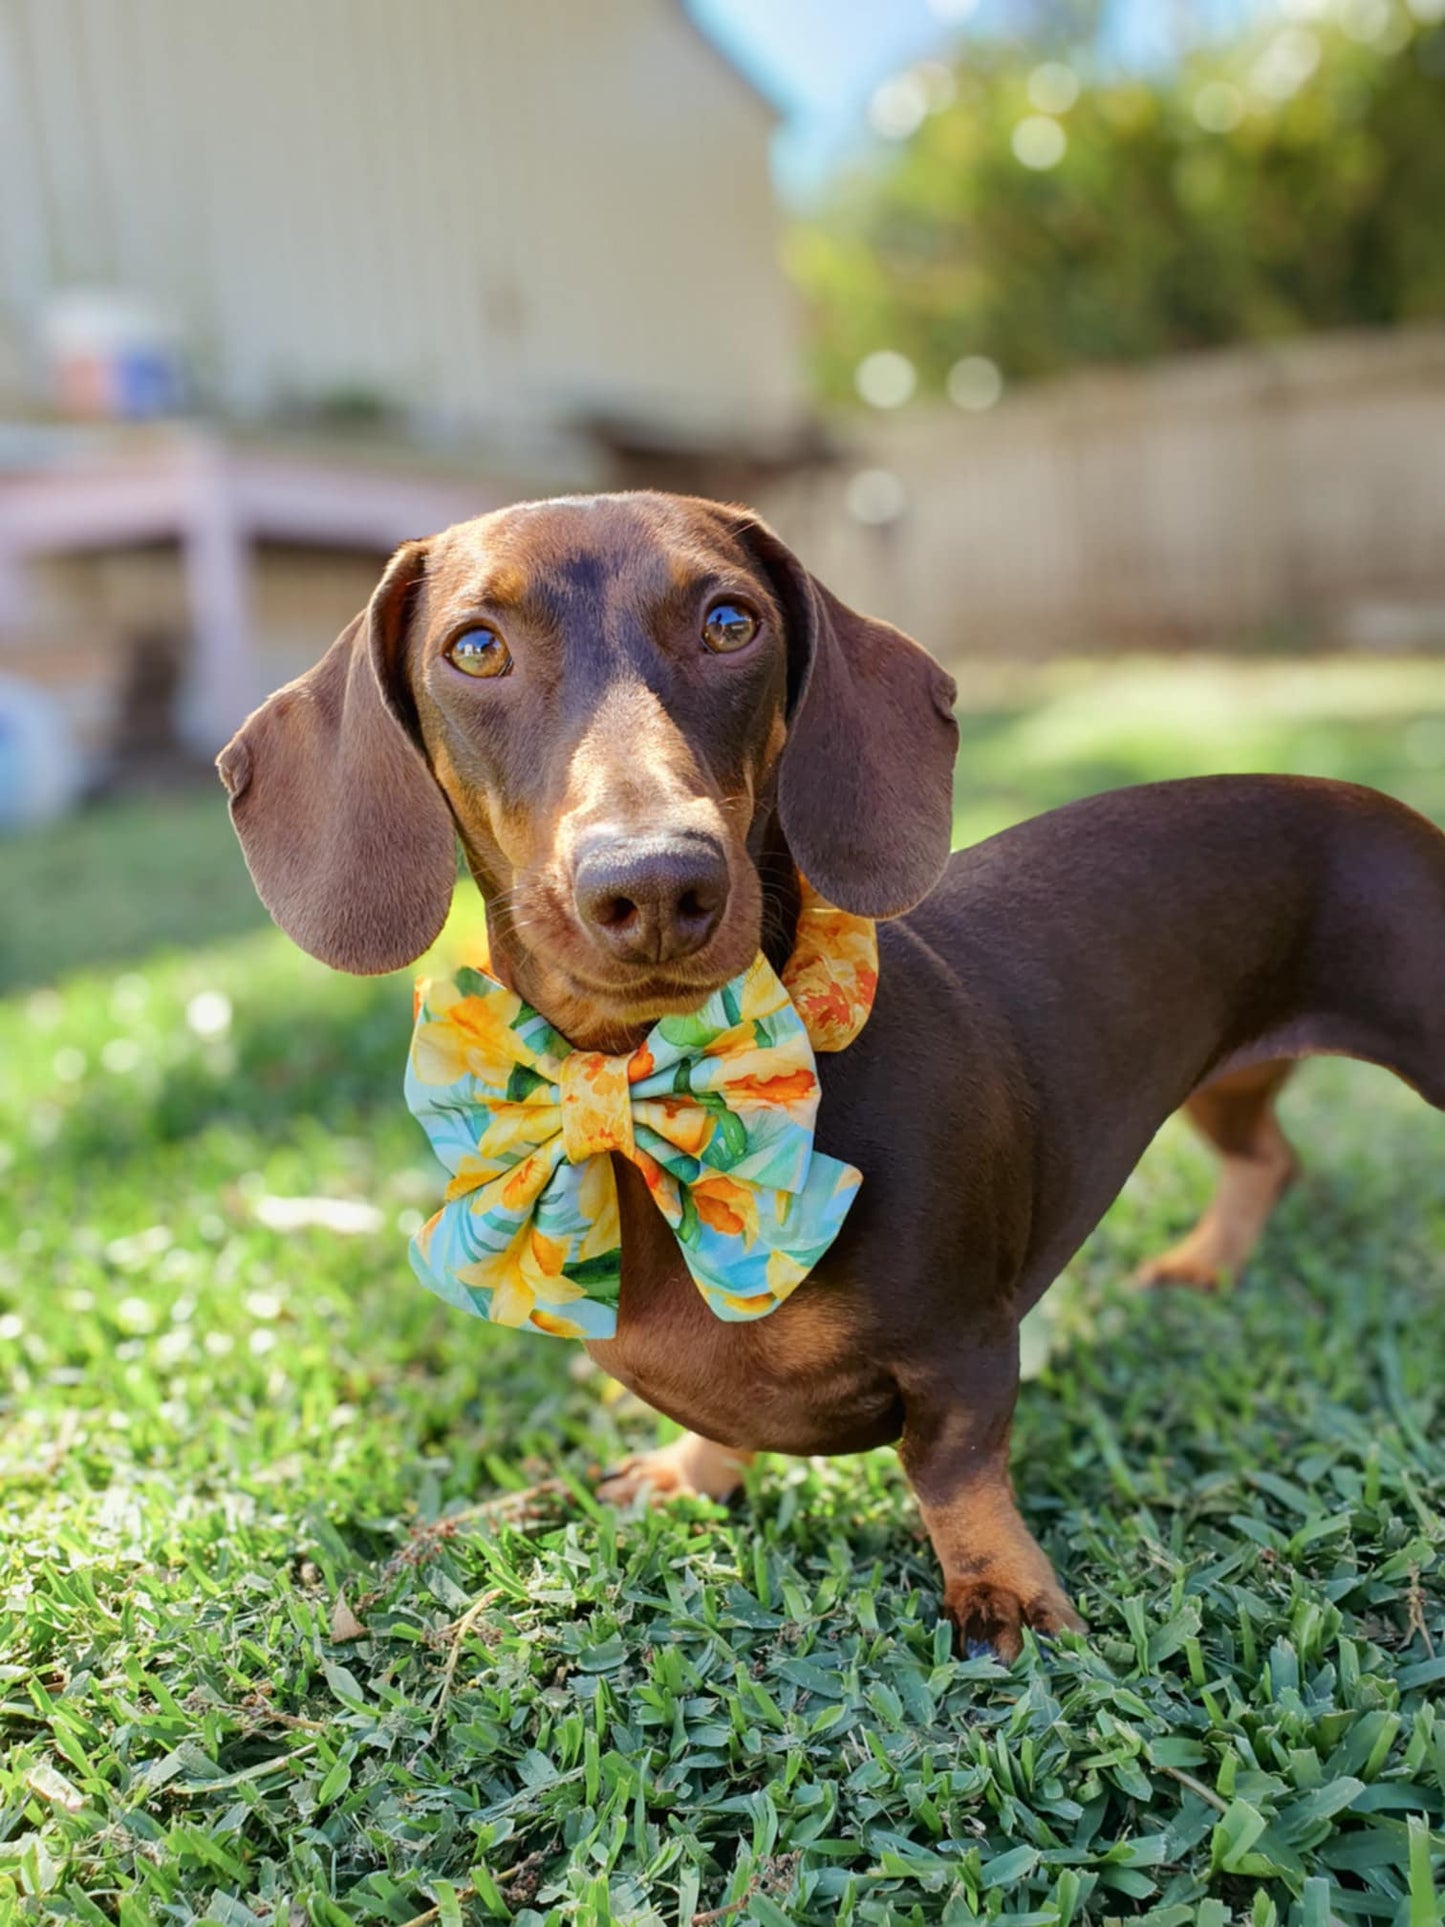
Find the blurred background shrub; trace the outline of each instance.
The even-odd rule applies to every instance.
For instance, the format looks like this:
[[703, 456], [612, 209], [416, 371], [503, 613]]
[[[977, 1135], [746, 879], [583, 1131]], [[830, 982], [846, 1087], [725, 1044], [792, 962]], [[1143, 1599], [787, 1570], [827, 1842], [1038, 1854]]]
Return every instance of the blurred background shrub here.
[[922, 388], [940, 395], [965, 357], [986, 356], [1007, 380], [1053, 374], [1083, 362], [1133, 360], [1330, 329], [1389, 326], [1445, 316], [1445, 28], [1429, 0], [1409, 12], [1384, 0], [1354, 0], [1335, 15], [1307, 8], [1145, 77], [1093, 72], [1070, 43], [971, 42], [962, 58], [906, 71], [878, 101], [877, 116], [892, 132], [917, 122], [893, 150], [848, 173], [792, 236], [791, 263], [810, 300], [813, 362], [820, 391], [836, 403], [857, 401], [856, 370], [881, 343], [912, 360]]

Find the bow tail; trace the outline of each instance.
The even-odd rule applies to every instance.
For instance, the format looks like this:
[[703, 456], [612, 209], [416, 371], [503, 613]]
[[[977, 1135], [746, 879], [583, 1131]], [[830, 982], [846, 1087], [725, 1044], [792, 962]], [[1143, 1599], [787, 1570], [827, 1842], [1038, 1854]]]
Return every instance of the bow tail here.
[[816, 1265], [835, 1240], [861, 1182], [860, 1171], [823, 1154], [813, 1154], [802, 1188], [789, 1192], [706, 1171], [691, 1185], [679, 1185], [676, 1215], [657, 1200], [675, 1231], [686, 1266], [713, 1313], [725, 1322], [742, 1322], [765, 1316], [783, 1302]]
[[451, 1305], [502, 1325], [531, 1327], [554, 1335], [601, 1340], [615, 1335], [620, 1274], [620, 1225], [615, 1184], [609, 1160], [601, 1155], [574, 1166], [563, 1161], [558, 1140], [490, 1182], [448, 1202], [412, 1240], [411, 1263], [421, 1282]]

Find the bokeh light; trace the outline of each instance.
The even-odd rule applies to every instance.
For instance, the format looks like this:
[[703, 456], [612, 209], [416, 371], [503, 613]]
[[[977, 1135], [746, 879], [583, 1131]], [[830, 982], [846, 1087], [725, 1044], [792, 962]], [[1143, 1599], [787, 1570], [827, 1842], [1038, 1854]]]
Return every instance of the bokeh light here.
[[1004, 385], [1002, 374], [995, 362], [981, 355], [970, 355], [956, 362], [949, 371], [946, 383], [948, 397], [956, 407], [967, 412], [983, 412], [994, 406], [1001, 397]]
[[1403, 24], [1389, 0], [1341, 0], [1339, 17], [1342, 30], [1352, 38], [1364, 44], [1369, 44], [1388, 39], [1398, 24]]
[[906, 493], [899, 477], [891, 470], [873, 467], [859, 471], [850, 479], [845, 496], [848, 513], [854, 520], [867, 526], [884, 527], [896, 522], [904, 513], [907, 505]]
[[1271, 101], [1283, 101], [1292, 97], [1308, 80], [1320, 63], [1322, 49], [1318, 36], [1306, 27], [1286, 27], [1275, 35], [1250, 70], [1249, 83], [1253, 91]]
[[929, 110], [928, 92], [922, 78], [913, 71], [906, 71], [890, 77], [876, 88], [869, 102], [868, 117], [873, 130], [882, 138], [901, 141], [913, 134], [922, 123]]
[[905, 405], [914, 395], [917, 385], [917, 373], [913, 362], [898, 350], [884, 349], [867, 354], [858, 365], [855, 376], [855, 383], [859, 396], [873, 408], [892, 409]]
[[1047, 171], [1060, 163], [1067, 149], [1067, 137], [1061, 124], [1050, 116], [1039, 114], [1025, 117], [1014, 127], [1011, 144], [1014, 154], [1022, 165], [1036, 171]]
[[1056, 116], [1066, 113], [1077, 101], [1080, 93], [1080, 77], [1070, 65], [1059, 61], [1047, 61], [1034, 68], [1028, 77], [1027, 92], [1030, 103], [1040, 114]]

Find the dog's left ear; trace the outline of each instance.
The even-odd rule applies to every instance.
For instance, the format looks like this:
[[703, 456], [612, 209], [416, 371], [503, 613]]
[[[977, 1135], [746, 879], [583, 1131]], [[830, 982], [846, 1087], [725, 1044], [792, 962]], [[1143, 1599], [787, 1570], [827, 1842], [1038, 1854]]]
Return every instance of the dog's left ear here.
[[954, 681], [922, 648], [892, 625], [856, 614], [814, 578], [770, 529], [754, 521], [737, 533], [758, 558], [782, 602], [789, 646], [789, 717], [778, 782], [781, 825], [800, 868], [825, 899], [850, 913], [883, 918], [902, 914], [931, 892], [947, 861], [951, 842], [953, 777], [958, 743]]

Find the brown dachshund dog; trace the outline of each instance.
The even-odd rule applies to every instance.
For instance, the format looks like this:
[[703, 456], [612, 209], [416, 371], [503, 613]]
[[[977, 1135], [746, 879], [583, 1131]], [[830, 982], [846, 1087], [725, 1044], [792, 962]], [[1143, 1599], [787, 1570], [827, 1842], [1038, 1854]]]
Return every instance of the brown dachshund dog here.
[[662, 1014], [693, 1009], [763, 949], [776, 969], [790, 953], [801, 871], [831, 903], [880, 919], [881, 980], [872, 1020], [847, 1050], [820, 1058], [819, 1148], [860, 1168], [864, 1186], [833, 1249], [783, 1306], [757, 1323], [721, 1323], [705, 1306], [635, 1168], [615, 1157], [625, 1250], [617, 1337], [589, 1348], [601, 1366], [693, 1433], [623, 1469], [603, 1490], [624, 1497], [642, 1485], [727, 1494], [751, 1452], [848, 1453], [897, 1440], [945, 1576], [944, 1608], [960, 1633], [1015, 1656], [1024, 1624], [1045, 1632], [1081, 1623], [1014, 1504], [1007, 1461], [1020, 1321], [1100, 1219], [1164, 1119], [1182, 1104], [1223, 1156], [1223, 1183], [1209, 1214], [1152, 1273], [1200, 1285], [1240, 1269], [1293, 1165], [1272, 1102], [1291, 1058], [1341, 1052], [1383, 1064], [1445, 1106], [1445, 837], [1402, 805], [1360, 787], [1301, 778], [1216, 778], [1152, 785], [1076, 802], [950, 857], [954, 684], [913, 641], [844, 607], [747, 511], [655, 493], [525, 503], [401, 548], [369, 603], [317, 667], [254, 713], [219, 760], [258, 893], [297, 943], [336, 968], [371, 974], [411, 964], [439, 934], [454, 890], [456, 838], [486, 901], [494, 971], [579, 1047], [626, 1053]]

